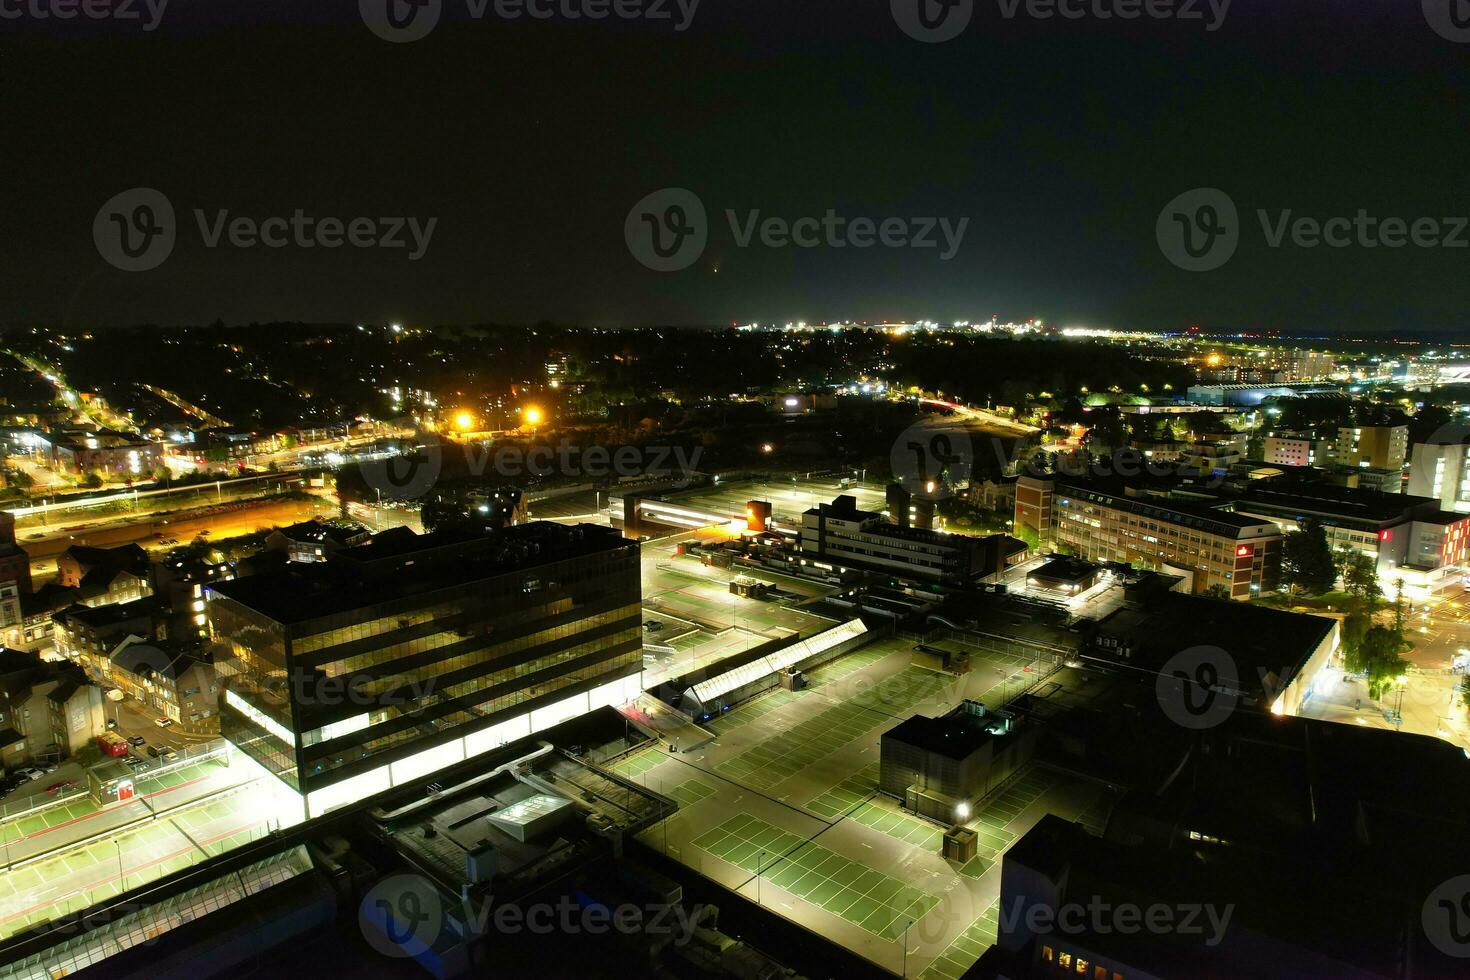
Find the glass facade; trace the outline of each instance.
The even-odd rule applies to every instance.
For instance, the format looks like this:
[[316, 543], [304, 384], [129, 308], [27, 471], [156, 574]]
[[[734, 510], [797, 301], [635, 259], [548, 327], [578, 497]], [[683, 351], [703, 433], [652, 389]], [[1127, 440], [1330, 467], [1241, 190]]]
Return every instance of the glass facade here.
[[310, 618], [271, 615], [251, 605], [250, 591], [236, 599], [228, 583], [210, 591], [208, 606], [222, 688], [222, 731], [229, 740], [300, 793], [307, 793], [379, 768], [641, 670], [641, 591], [636, 547], [614, 534], [573, 556], [549, 555], [546, 563], [509, 569], [492, 561], [462, 560], [453, 571], [406, 567], [366, 585], [363, 605]]

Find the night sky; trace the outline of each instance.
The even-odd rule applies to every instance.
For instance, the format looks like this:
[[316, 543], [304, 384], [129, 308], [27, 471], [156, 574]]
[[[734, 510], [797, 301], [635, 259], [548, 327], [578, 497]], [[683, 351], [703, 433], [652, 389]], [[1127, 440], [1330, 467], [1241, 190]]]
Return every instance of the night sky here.
[[[886, 0], [702, 0], [685, 31], [675, 0], [663, 4], [671, 20], [472, 19], [465, 0], [447, 0], [440, 24], [422, 41], [388, 44], [365, 27], [356, 0], [172, 0], [155, 31], [127, 21], [0, 20], [0, 155], [8, 177], [0, 201], [0, 324], [86, 326], [287, 320], [317, 322], [684, 324], [843, 319], [1025, 319], [1114, 328], [1429, 331], [1470, 338], [1470, 230], [1459, 231], [1460, 247], [1270, 247], [1256, 215], [1435, 217], [1446, 237], [1470, 214], [1470, 46], [1437, 35], [1417, 0], [1235, 0], [1218, 29], [1204, 0], [1195, 20], [1038, 20], [983, 0], [957, 39], [921, 44], [900, 30]], [[939, 249], [738, 246], [724, 211], [766, 216], [969, 219], [957, 255], [943, 262]], [[228, 216], [438, 219], [423, 256], [410, 262], [408, 248], [207, 247], [194, 212]], [[1196, 186], [1223, 189], [1240, 209], [1239, 248], [1225, 265], [1209, 272], [1181, 271], [1161, 251], [1154, 228], [1165, 203]], [[623, 231], [634, 202], [666, 186], [691, 189], [708, 211], [708, 246], [688, 269], [660, 274], [634, 260]], [[135, 186], [158, 189], [176, 211], [177, 241], [166, 261], [147, 272], [121, 272], [99, 255], [92, 228], [105, 201]], [[58, 0], [0, 0], [5, 12]]]

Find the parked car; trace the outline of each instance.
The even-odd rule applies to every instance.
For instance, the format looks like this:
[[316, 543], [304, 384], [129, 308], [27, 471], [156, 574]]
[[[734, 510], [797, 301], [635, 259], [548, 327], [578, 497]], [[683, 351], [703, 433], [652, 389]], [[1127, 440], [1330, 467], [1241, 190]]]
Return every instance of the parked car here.
[[116, 730], [118, 726], [117, 719], [108, 719], [106, 722], [106, 728], [109, 730]]
[[651, 632], [658, 631], [663, 628], [663, 624], [659, 621], [649, 621], [644, 624], [644, 630]]
[[158, 727], [165, 728], [171, 726], [173, 723], [172, 719], [164, 717], [155, 719], [155, 723]]
[[140, 735], [131, 737], [128, 741], [135, 747], [141, 747], [146, 743], [146, 739]]
[[45, 774], [43, 770], [34, 766], [23, 767], [16, 769], [14, 775], [23, 776], [27, 781], [39, 778]]
[[130, 754], [122, 757], [124, 762], [131, 767], [135, 769], [148, 765], [145, 759], [135, 755]]
[[158, 748], [154, 746], [148, 746], [146, 751], [149, 757], [156, 759], [160, 757], [161, 754]]
[[161, 758], [166, 762], [171, 762], [177, 760], [178, 755], [172, 748], [164, 747], [161, 752]]

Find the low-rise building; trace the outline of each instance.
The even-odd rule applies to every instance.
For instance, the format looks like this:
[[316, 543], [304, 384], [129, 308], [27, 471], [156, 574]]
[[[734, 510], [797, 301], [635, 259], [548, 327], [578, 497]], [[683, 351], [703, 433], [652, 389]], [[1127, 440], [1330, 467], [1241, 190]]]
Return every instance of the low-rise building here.
[[1369, 467], [1383, 469], [1402, 470], [1408, 451], [1408, 425], [1392, 426], [1339, 426], [1334, 455], [1335, 462], [1352, 467]]
[[128, 603], [93, 607], [75, 606], [54, 615], [56, 651], [67, 659], [82, 666], [89, 676], [100, 681], [103, 676], [103, 665], [116, 645], [129, 635], [151, 640], [159, 638], [162, 631], [161, 602], [151, 597]]
[[1408, 494], [1435, 498], [1443, 510], [1470, 513], [1470, 425], [1452, 426], [1439, 433], [1433, 441], [1414, 445], [1409, 474]]
[[1333, 448], [1331, 441], [1318, 438], [1313, 432], [1278, 431], [1268, 434], [1264, 439], [1263, 462], [1273, 465], [1303, 467], [1319, 466], [1331, 460]]
[[1256, 481], [1225, 505], [1241, 515], [1253, 515], [1273, 522], [1284, 532], [1296, 530], [1307, 517], [1321, 524], [1333, 551], [1354, 551], [1372, 558], [1386, 589], [1401, 581], [1412, 594], [1425, 595], [1443, 591], [1458, 581], [1466, 564], [1465, 531], [1470, 515], [1441, 510], [1434, 499], [1319, 483]]
[[200, 648], [180, 649], [169, 645], [150, 643], [131, 635], [117, 645], [100, 665], [103, 683], [121, 690], [124, 695], [142, 703], [160, 718], [167, 718], [185, 730], [201, 734], [218, 733], [218, 681], [209, 654]]
[[843, 494], [830, 503], [805, 511], [799, 545], [804, 562], [889, 574], [909, 580], [960, 585], [972, 584], [994, 577], [1024, 558], [1025, 544], [1004, 534], [982, 538], [941, 532], [891, 523], [882, 513], [859, 510], [854, 497]]
[[267, 548], [286, 551], [289, 561], [310, 563], [326, 561], [331, 552], [365, 543], [371, 536], [371, 532], [366, 526], [355, 520], [344, 518], [311, 520], [276, 529], [266, 539]]
[[962, 701], [955, 709], [940, 717], [913, 716], [881, 735], [879, 792], [902, 802], [904, 807], [927, 817], [948, 823], [960, 823], [970, 818], [973, 805], [1020, 768], [1024, 761], [1025, 741], [1012, 732], [1013, 716], [973, 701]]
[[149, 561], [146, 551], [134, 543], [110, 548], [71, 546], [57, 559], [57, 584], [77, 590], [77, 601], [85, 605], [96, 606], [131, 602], [151, 595], [153, 591], [149, 574]]
[[1247, 600], [1260, 591], [1274, 589], [1279, 578], [1281, 531], [1271, 520], [1232, 513], [1202, 502], [1144, 496], [1119, 482], [1077, 477], [1023, 475], [1018, 482], [1015, 525], [1032, 527], [1040, 537], [1091, 561], [1117, 561], [1146, 569], [1185, 573], [1190, 579], [1190, 591], [1202, 592], [1217, 586], [1234, 599]]
[[90, 683], [74, 665], [44, 664], [31, 654], [9, 649], [0, 649], [0, 738], [0, 759], [8, 769], [25, 762], [58, 761], [73, 754], [105, 729], [102, 691]]

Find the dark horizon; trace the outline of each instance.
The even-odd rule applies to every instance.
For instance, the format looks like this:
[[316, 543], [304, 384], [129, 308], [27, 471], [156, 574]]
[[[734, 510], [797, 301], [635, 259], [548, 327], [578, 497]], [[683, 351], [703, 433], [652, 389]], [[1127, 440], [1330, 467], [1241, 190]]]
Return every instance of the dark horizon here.
[[[0, 258], [0, 324], [78, 328], [147, 323], [271, 322], [574, 323], [596, 326], [850, 320], [1042, 319], [1061, 326], [1325, 335], [1465, 335], [1470, 296], [1456, 221], [1470, 214], [1458, 163], [1470, 149], [1462, 84], [1470, 48], [1439, 36], [1417, 4], [1298, 2], [1267, 9], [1194, 3], [1203, 20], [1036, 19], [983, 2], [960, 37], [924, 44], [904, 34], [885, 3], [855, 13], [844, 4], [699, 3], [683, 32], [679, 4], [665, 3], [672, 21], [504, 21], [452, 1], [430, 36], [407, 44], [379, 40], [347, 0], [304, 12], [287, 5], [173, 1], [154, 30], [112, 22], [5, 20], [9, 164], [20, 193], [7, 200]], [[739, 242], [754, 212], [792, 224], [831, 211], [843, 219], [967, 222], [950, 259], [939, 226], [931, 248], [798, 247]], [[707, 211], [707, 246], [682, 272], [654, 272], [632, 256], [624, 234], [636, 201], [669, 187], [689, 188]], [[134, 187], [159, 190], [176, 213], [177, 246], [150, 271], [122, 272], [99, 255], [92, 229], [109, 199]], [[1226, 265], [1190, 273], [1163, 254], [1155, 228], [1169, 203], [1194, 188], [1220, 188], [1239, 210], [1240, 244]], [[289, 218], [298, 209], [312, 218], [433, 221], [418, 259], [407, 225], [396, 248], [230, 246], [228, 221]], [[1361, 210], [1374, 217], [1440, 221], [1440, 243], [1429, 247], [1269, 243], [1280, 218], [1350, 219]]]

